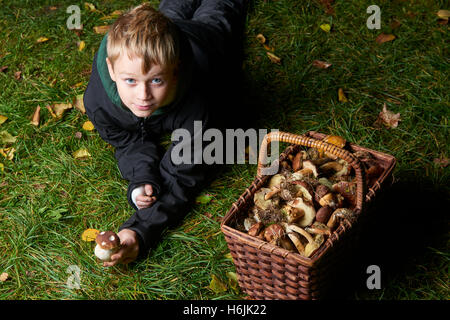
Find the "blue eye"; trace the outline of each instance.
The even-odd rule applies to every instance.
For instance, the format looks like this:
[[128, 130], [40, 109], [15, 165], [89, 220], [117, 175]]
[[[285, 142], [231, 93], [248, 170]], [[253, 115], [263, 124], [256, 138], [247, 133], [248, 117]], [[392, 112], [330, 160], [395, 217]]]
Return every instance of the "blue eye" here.
[[130, 78], [126, 78], [128, 79], [125, 79], [125, 82], [128, 84], [134, 84], [135, 82], [135, 80]]
[[159, 78], [155, 78], [153, 79], [152, 80], [152, 84], [161, 84], [162, 82], [163, 81]]

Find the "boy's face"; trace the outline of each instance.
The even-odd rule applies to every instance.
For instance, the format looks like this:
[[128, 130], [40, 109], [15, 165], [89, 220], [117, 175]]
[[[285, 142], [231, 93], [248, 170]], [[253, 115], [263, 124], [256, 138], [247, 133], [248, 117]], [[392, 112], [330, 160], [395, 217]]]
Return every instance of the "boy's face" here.
[[121, 54], [115, 62], [113, 66], [107, 57], [107, 63], [111, 79], [116, 82], [118, 93], [124, 105], [130, 109], [132, 113], [139, 117], [148, 117], [157, 109], [170, 103], [174, 100], [176, 92], [177, 82], [176, 68], [172, 67], [166, 67], [156, 64], [152, 65], [148, 73], [143, 75], [141, 68], [143, 61], [140, 57], [130, 55], [130, 58], [126, 52]]

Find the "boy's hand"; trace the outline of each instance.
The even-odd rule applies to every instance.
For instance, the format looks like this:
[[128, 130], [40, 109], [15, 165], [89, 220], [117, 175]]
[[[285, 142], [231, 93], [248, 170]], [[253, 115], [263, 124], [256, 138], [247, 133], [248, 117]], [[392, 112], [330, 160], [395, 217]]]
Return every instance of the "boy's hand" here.
[[149, 184], [145, 184], [144, 187], [144, 194], [136, 196], [136, 206], [140, 209], [147, 208], [151, 206], [156, 200], [156, 196], [152, 196], [153, 192], [153, 187]]
[[107, 267], [113, 266], [119, 263], [127, 264], [133, 261], [137, 258], [139, 251], [139, 242], [135, 231], [128, 229], [123, 229], [117, 234], [120, 239], [121, 246], [118, 252], [117, 252], [111, 256], [111, 262], [104, 262], [102, 266]]

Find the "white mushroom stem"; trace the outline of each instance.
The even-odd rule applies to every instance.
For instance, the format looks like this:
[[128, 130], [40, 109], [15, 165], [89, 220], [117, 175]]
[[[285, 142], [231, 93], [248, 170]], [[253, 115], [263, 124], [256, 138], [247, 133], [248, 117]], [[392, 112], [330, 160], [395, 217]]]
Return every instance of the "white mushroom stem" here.
[[311, 243], [315, 241], [314, 240], [310, 234], [302, 228], [298, 226], [291, 224], [286, 227], [286, 231], [288, 232], [292, 232], [293, 231], [298, 233], [305, 237], [307, 240], [307, 241]]
[[267, 200], [271, 199], [274, 195], [279, 193], [281, 190], [282, 189], [278, 186], [276, 186], [272, 188], [269, 192], [265, 194], [264, 199]]
[[305, 248], [301, 242], [297, 234], [293, 233], [287, 233], [288, 236], [291, 241], [292, 241], [296, 248], [299, 253], [304, 253], [305, 249]]

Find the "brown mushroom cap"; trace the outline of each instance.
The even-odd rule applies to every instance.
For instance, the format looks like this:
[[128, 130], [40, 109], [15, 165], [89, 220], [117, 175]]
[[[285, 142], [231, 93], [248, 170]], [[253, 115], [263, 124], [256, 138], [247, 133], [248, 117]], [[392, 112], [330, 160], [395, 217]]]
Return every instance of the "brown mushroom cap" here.
[[299, 197], [287, 203], [289, 206], [297, 208], [303, 211], [304, 213], [303, 217], [301, 217], [297, 222], [298, 226], [304, 227], [309, 225], [313, 223], [316, 213], [315, 209], [312, 203], [304, 201], [303, 198]]
[[321, 223], [327, 223], [331, 216], [333, 212], [333, 210], [332, 208], [328, 206], [324, 206], [319, 209], [316, 214], [316, 221], [320, 222]]
[[316, 188], [314, 198], [317, 203], [319, 203], [320, 199], [325, 195], [330, 192], [330, 189], [326, 186], [322, 184], [319, 184]]
[[254, 224], [253, 224], [248, 231], [248, 234], [251, 236], [256, 236], [260, 233], [264, 226], [262, 222], [258, 222]]
[[292, 161], [292, 168], [294, 172], [300, 170], [302, 168], [303, 164], [303, 154], [300, 152], [298, 152], [295, 156]]
[[120, 243], [120, 239], [116, 233], [112, 231], [103, 231], [98, 234], [95, 241], [99, 246], [101, 248], [105, 250], [110, 250], [119, 247]]
[[280, 239], [285, 233], [284, 228], [278, 224], [272, 224], [265, 229], [264, 234], [265, 239], [269, 242], [273, 241], [275, 239]]

